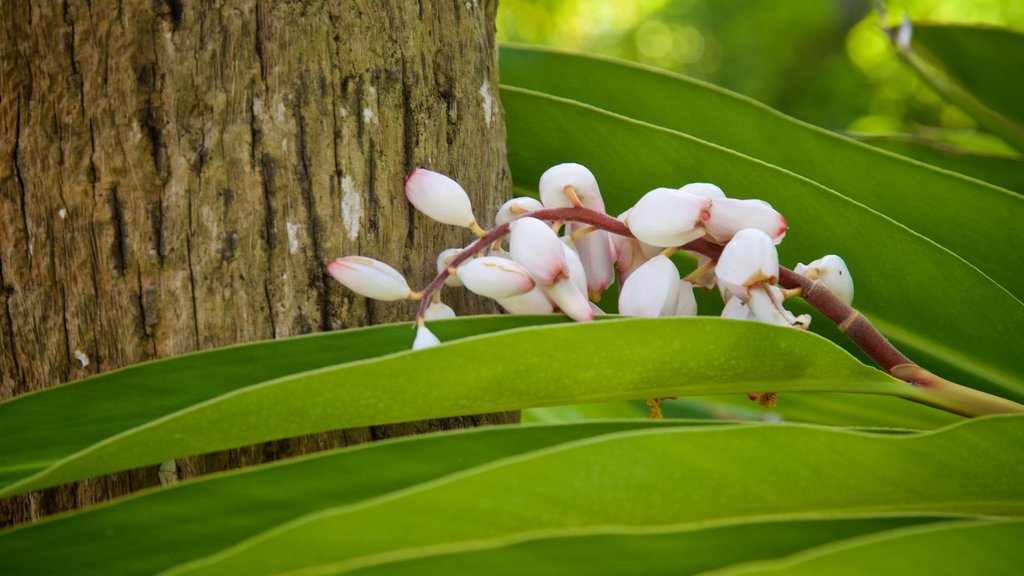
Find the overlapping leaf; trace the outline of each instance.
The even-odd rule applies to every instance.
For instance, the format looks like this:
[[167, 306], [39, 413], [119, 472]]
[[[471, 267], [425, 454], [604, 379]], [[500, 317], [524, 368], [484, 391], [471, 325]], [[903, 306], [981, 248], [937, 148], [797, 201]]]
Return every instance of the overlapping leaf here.
[[856, 305], [891, 338], [908, 348], [915, 360], [930, 366], [929, 357], [955, 364], [960, 370], [977, 376], [972, 383], [1015, 399], [1024, 398], [1024, 359], [1010, 334], [1019, 334], [1024, 322], [1024, 305], [974, 267], [911, 230], [831, 190], [788, 171], [681, 133], [640, 122], [583, 104], [517, 88], [505, 87], [501, 93], [508, 123], [510, 161], [516, 184], [526, 191], [535, 187], [541, 173], [552, 164], [567, 161], [582, 162], [595, 172], [611, 212], [624, 210], [648, 189], [692, 181], [714, 181], [727, 190], [757, 191], [751, 194], [772, 203], [790, 221], [790, 230], [779, 251], [782, 263], [807, 262], [826, 253], [840, 253], [849, 264], [857, 285]]
[[[861, 363], [826, 340], [812, 334], [753, 323], [706, 318], [648, 320], [634, 319], [516, 329], [490, 335], [466, 338], [429, 350], [385, 354], [408, 346], [408, 324], [222, 349], [122, 370], [0, 404], [0, 496], [177, 457], [317, 431], [538, 406], [667, 396], [777, 391], [829, 391], [886, 394], [914, 397], [921, 392]], [[494, 317], [436, 322], [439, 335], [465, 334], [524, 324], [532, 318]], [[249, 347], [264, 353], [287, 349], [289, 374], [262, 367]], [[235, 371], [249, 372], [216, 392], [209, 391], [210, 383]], [[157, 397], [160, 410], [143, 408]], [[91, 403], [87, 416], [79, 414], [82, 403]], [[338, 364], [325, 364], [336, 349]], [[376, 347], [360, 344], [364, 338], [376, 342]]]

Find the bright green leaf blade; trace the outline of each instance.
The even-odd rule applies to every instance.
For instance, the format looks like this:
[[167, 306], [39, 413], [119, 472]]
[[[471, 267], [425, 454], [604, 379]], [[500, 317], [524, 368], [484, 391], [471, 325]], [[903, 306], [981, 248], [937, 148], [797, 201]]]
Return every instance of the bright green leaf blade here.
[[[75, 384], [8, 402], [0, 420], [0, 467], [6, 484], [0, 496], [178, 457], [329, 429], [381, 424], [539, 406], [667, 396], [737, 393], [768, 389], [779, 392], [830, 391], [916, 396], [920, 391], [864, 365], [828, 341], [812, 333], [749, 322], [704, 318], [630, 319], [520, 329], [454, 341], [440, 347], [348, 363], [270, 380], [188, 406], [90, 443], [74, 444], [75, 427], [61, 427], [63, 415], [80, 409]], [[62, 451], [47, 448], [45, 442], [57, 435]], [[185, 385], [186, 379], [180, 375], [161, 386]], [[50, 458], [42, 459], [22, 446], [37, 447]], [[218, 358], [215, 352], [207, 352], [210, 362]], [[97, 420], [103, 412], [91, 412]], [[129, 379], [121, 387], [134, 385]]]
[[403, 550], [365, 561], [366, 566], [351, 571], [329, 567], [318, 574], [346, 574], [359, 575], [486, 574], [490, 576], [530, 574], [531, 576], [577, 574], [617, 576], [663, 574], [686, 575], [743, 562], [776, 558], [835, 541], [899, 527], [921, 525], [948, 517], [913, 516], [909, 517], [836, 518], [820, 520], [796, 520], [687, 527], [683, 529], [605, 528], [593, 532], [569, 529], [563, 532], [518, 535], [491, 541], [469, 542], [437, 550], [425, 549]]
[[[577, 101], [644, 122], [675, 130], [779, 167], [819, 183], [878, 212], [935, 241], [970, 262], [1019, 297], [1024, 294], [1024, 267], [1006, 265], [1014, 254], [1007, 235], [1024, 220], [1024, 200], [1004, 190], [896, 156], [786, 116], [748, 98], [690, 78], [622, 62], [524, 47], [505, 47], [501, 49], [502, 83]], [[607, 140], [618, 136], [577, 122], [564, 133], [529, 134], [528, 146], [545, 143], [542, 139], [554, 138], [560, 148], [542, 160], [545, 168], [561, 161], [577, 161], [575, 153], [579, 146], [611, 146], [619, 155], [616, 164], [587, 164], [596, 173], [604, 191], [609, 188], [607, 173], [626, 168], [616, 181], [633, 183], [627, 187], [610, 186], [613, 194], [629, 193], [634, 200], [653, 186], [677, 186], [694, 181], [724, 182], [728, 164], [697, 170], [688, 158], [666, 155], [657, 146], [630, 141], [626, 145]], [[829, 226], [856, 230], [856, 226], [843, 226], [841, 213], [833, 217], [834, 222], [801, 220], [782, 210], [794, 228], [783, 247], [800, 231]], [[671, 178], [642, 175], [636, 162], [640, 156], [651, 157], [671, 168]], [[741, 181], [723, 187], [728, 195], [767, 199], [756, 181]], [[517, 140], [509, 140], [517, 185], [534, 190], [540, 173], [516, 171]], [[511, 110], [506, 121], [514, 131], [532, 110]], [[820, 245], [826, 252], [807, 254], [812, 260], [833, 249]], [[864, 274], [853, 269], [858, 281]], [[618, 202], [616, 210], [627, 207]]]
[[800, 575], [815, 576], [826, 574], [834, 576], [872, 574], [927, 574], [931, 576], [959, 576], [965, 574], [1018, 574], [1024, 562], [1024, 520], [1009, 521], [953, 522], [898, 529], [888, 532], [856, 538], [799, 554], [790, 559], [713, 573], [721, 575]]
[[873, 146], [923, 162], [988, 182], [1018, 193], [1024, 193], [1024, 158], [975, 153], [934, 141], [898, 135], [875, 136], [858, 134], [857, 139]]
[[906, 435], [884, 435], [784, 424], [626, 432], [568, 444], [507, 460], [355, 506], [326, 510], [280, 527], [205, 560], [171, 572], [177, 574], [269, 573], [348, 562], [393, 551], [500, 537], [531, 531], [610, 526], [653, 526], [716, 521], [763, 521], [803, 515], [814, 519], [859, 514], [949, 513], [1010, 515], [1024, 513], [1024, 464], [1016, 450], [1024, 438], [1024, 416], [978, 418], [937, 432]]
[[[849, 266], [856, 283], [855, 305], [892, 339], [951, 362], [989, 382], [986, 390], [1024, 400], [1024, 355], [1019, 353], [1016, 337], [1024, 324], [1024, 304], [968, 263], [912, 231], [824, 187], [776, 167], [674, 131], [653, 126], [583, 104], [507, 86], [501, 92], [508, 128], [510, 163], [516, 184], [529, 190], [549, 166], [570, 160], [590, 167], [600, 183], [610, 213], [618, 213], [634, 203], [648, 189], [694, 181], [716, 182], [727, 190], [751, 190], [784, 214], [792, 227], [779, 248], [781, 262], [792, 265], [832, 253], [841, 255]], [[911, 356], [917, 362], [928, 367], [927, 360]]]
[[597, 435], [658, 426], [683, 426], [691, 423], [676, 421], [604, 422], [538, 427], [486, 428], [407, 438], [357, 447], [185, 483], [0, 533], [0, 574], [152, 574], [178, 564], [216, 552], [284, 522], [324, 509], [372, 498], [496, 460]]
[[939, 68], [958, 84], [990, 108], [1020, 125], [1024, 124], [1024, 33], [1006, 28], [955, 24], [915, 23], [913, 27], [912, 48], [932, 65]]
[[[53, 463], [103, 440], [175, 412], [259, 382], [327, 366], [408, 350], [414, 337], [410, 324], [394, 324], [233, 346], [127, 367], [63, 386], [21, 396], [0, 405], [0, 488], [44, 469]], [[529, 325], [565, 321], [557, 316], [483, 316], [436, 324], [436, 333], [446, 340]], [[109, 472], [118, 469], [109, 467], [92, 473]]]

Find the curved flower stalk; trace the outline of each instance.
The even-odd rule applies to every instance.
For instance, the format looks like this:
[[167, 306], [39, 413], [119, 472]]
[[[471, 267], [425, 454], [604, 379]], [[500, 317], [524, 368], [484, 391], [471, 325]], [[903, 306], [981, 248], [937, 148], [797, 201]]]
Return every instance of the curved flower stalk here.
[[[509, 313], [563, 313], [578, 321], [589, 321], [603, 311], [593, 304], [617, 274], [620, 285], [619, 313], [649, 317], [697, 314], [694, 285], [707, 289], [717, 287], [725, 301], [722, 317], [807, 329], [809, 316], [795, 316], [783, 306], [787, 298], [800, 297], [832, 321], [883, 370], [919, 389], [919, 401], [969, 416], [1003, 412], [1024, 412], [1023, 405], [946, 381], [917, 366], [890, 343], [864, 316], [852, 308], [853, 284], [849, 269], [839, 256], [829, 255], [791, 270], [779, 265], [776, 246], [784, 239], [788, 226], [784, 217], [764, 201], [731, 199], [712, 183], [697, 183], [651, 190], [618, 219], [607, 215], [594, 174], [579, 164], [561, 164], [545, 172], [539, 185], [542, 202], [526, 198], [511, 199], [498, 210], [492, 230], [482, 230], [460, 185], [442, 175], [417, 168], [406, 181], [406, 194], [416, 207], [438, 222], [471, 228], [479, 238], [466, 248], [445, 250], [437, 259], [437, 276], [420, 292], [413, 292], [399, 272], [382, 262], [359, 256], [344, 257], [327, 264], [331, 276], [360, 295], [382, 300], [419, 299], [414, 349], [440, 345], [440, 341], [426, 326], [426, 321], [455, 316], [438, 298], [441, 287], [464, 285], [470, 290], [495, 300]], [[682, 278], [670, 256], [679, 249], [699, 256], [699, 267]], [[761, 404], [775, 402], [775, 395], [758, 395]], [[652, 414], [657, 414], [661, 399], [651, 399]], [[501, 246], [508, 235], [508, 252]], [[566, 238], [558, 237], [564, 225]]]

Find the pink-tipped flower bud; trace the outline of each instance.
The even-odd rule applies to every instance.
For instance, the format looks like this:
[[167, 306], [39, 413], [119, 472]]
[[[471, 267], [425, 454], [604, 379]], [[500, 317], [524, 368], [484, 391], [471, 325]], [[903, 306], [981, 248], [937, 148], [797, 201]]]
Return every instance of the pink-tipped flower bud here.
[[679, 188], [680, 191], [694, 195], [712, 199], [724, 199], [726, 196], [722, 189], [716, 185], [709, 183], [691, 183]]
[[432, 302], [427, 308], [424, 313], [424, 320], [428, 321], [455, 318], [456, 314], [452, 308], [442, 302], [438, 301], [439, 302]]
[[[574, 243], [585, 272], [588, 294], [598, 294], [606, 289], [612, 282], [614, 275], [614, 260], [608, 231], [596, 230], [585, 234], [576, 239]], [[586, 225], [572, 224], [569, 231], [577, 231]]]
[[684, 280], [679, 280], [679, 286], [675, 309], [673, 313], [674, 316], [697, 316], [697, 302], [694, 293], [693, 284]]
[[421, 324], [417, 327], [417, 330], [412, 349], [417, 350], [428, 348], [440, 345], [441, 342], [425, 325]]
[[535, 287], [532, 291], [522, 295], [505, 298], [497, 299], [497, 301], [509, 314], [549, 314], [554, 312], [554, 305], [539, 287]]
[[571, 187], [576, 196], [586, 208], [605, 213], [605, 206], [595, 177], [587, 168], [579, 164], [571, 163], [564, 163], [549, 168], [541, 177], [539, 185], [540, 197], [544, 206], [549, 208], [572, 207], [573, 203], [566, 191], [566, 187]]
[[854, 296], [854, 286], [851, 275], [847, 266], [842, 258], [836, 255], [827, 255], [806, 265], [798, 264], [794, 271], [799, 274], [805, 275], [812, 280], [817, 280], [825, 286], [838, 298], [847, 304], [851, 304]]
[[544, 208], [543, 204], [539, 201], [530, 197], [518, 197], [505, 202], [498, 210], [495, 217], [495, 225], [500, 226], [506, 223], [510, 222], [527, 213]]
[[567, 315], [575, 321], [584, 322], [593, 320], [594, 314], [586, 295], [569, 279], [561, 279], [550, 285], [541, 287], [545, 294]]
[[514, 261], [502, 258], [489, 256], [472, 259], [458, 268], [458, 274], [466, 288], [475, 293], [484, 297], [496, 299], [512, 297], [530, 292], [534, 287], [534, 281], [526, 269]]
[[411, 297], [411, 291], [405, 279], [398, 271], [386, 264], [377, 260], [361, 256], [350, 256], [339, 258], [328, 264], [328, 272], [339, 282], [360, 295], [377, 300], [388, 301], [405, 299]]
[[710, 199], [683, 192], [677, 189], [657, 188], [644, 195], [629, 212], [625, 220], [627, 225], [634, 236], [642, 242], [659, 247], [670, 247], [679, 246], [702, 236], [705, 232], [701, 227], [702, 217], [712, 205]]
[[561, 241], [554, 231], [545, 223], [532, 217], [523, 217], [511, 223], [510, 252], [514, 260], [523, 266], [537, 282], [543, 285], [550, 285], [560, 278], [569, 276]]
[[761, 284], [773, 284], [777, 282], [779, 274], [778, 254], [772, 240], [761, 230], [750, 228], [737, 232], [723, 250], [716, 266], [716, 274], [719, 284], [732, 293], [746, 300], [748, 296], [748, 288]]
[[[455, 248], [443, 250], [437, 257], [436, 265], [438, 274], [450, 267], [454, 259], [463, 250]], [[444, 284], [451, 287], [459, 287], [463, 285], [456, 272], [451, 274], [445, 279]]]
[[624, 315], [646, 317], [672, 316], [677, 306], [680, 281], [678, 269], [668, 256], [659, 255], [645, 263], [635, 270], [623, 284], [619, 300], [619, 312]]
[[563, 252], [566, 262], [569, 278], [573, 283], [582, 293], [586, 294], [587, 290], [587, 279], [585, 269], [580, 257], [571, 246], [571, 240], [567, 237], [562, 237], [563, 245]]
[[406, 177], [405, 190], [408, 200], [419, 210], [436, 221], [454, 226], [473, 227], [476, 223], [469, 197], [462, 187], [452, 179], [442, 174], [421, 168], [418, 168]]
[[779, 244], [785, 236], [788, 226], [784, 217], [769, 204], [758, 199], [742, 200], [724, 198], [713, 201], [704, 225], [709, 237], [721, 244], [728, 242], [739, 231], [748, 228], [756, 228], [769, 236], [774, 244]]

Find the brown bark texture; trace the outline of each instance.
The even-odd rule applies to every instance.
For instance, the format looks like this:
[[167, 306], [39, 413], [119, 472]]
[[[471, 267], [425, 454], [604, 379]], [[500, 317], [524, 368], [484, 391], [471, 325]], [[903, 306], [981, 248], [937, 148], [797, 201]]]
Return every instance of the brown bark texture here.
[[[30, 0], [3, 2], [0, 9], [0, 400], [141, 361], [234, 343], [413, 318], [415, 303], [374, 304], [337, 285], [324, 273], [327, 259], [363, 253], [387, 261], [405, 273], [413, 286], [425, 284], [435, 271], [434, 254], [445, 248], [469, 244], [471, 233], [437, 224], [414, 212], [403, 195], [403, 175], [418, 165], [449, 174], [468, 189], [478, 216], [486, 221], [510, 190], [494, 36], [496, 1], [337, 0], [333, 1]], [[165, 481], [373, 439], [421, 431], [513, 419], [507, 414], [321, 434], [181, 460], [163, 467]], [[1, 501], [0, 527], [101, 501], [160, 482], [155, 466]], [[493, 311], [470, 297], [445, 294], [457, 312]]]

